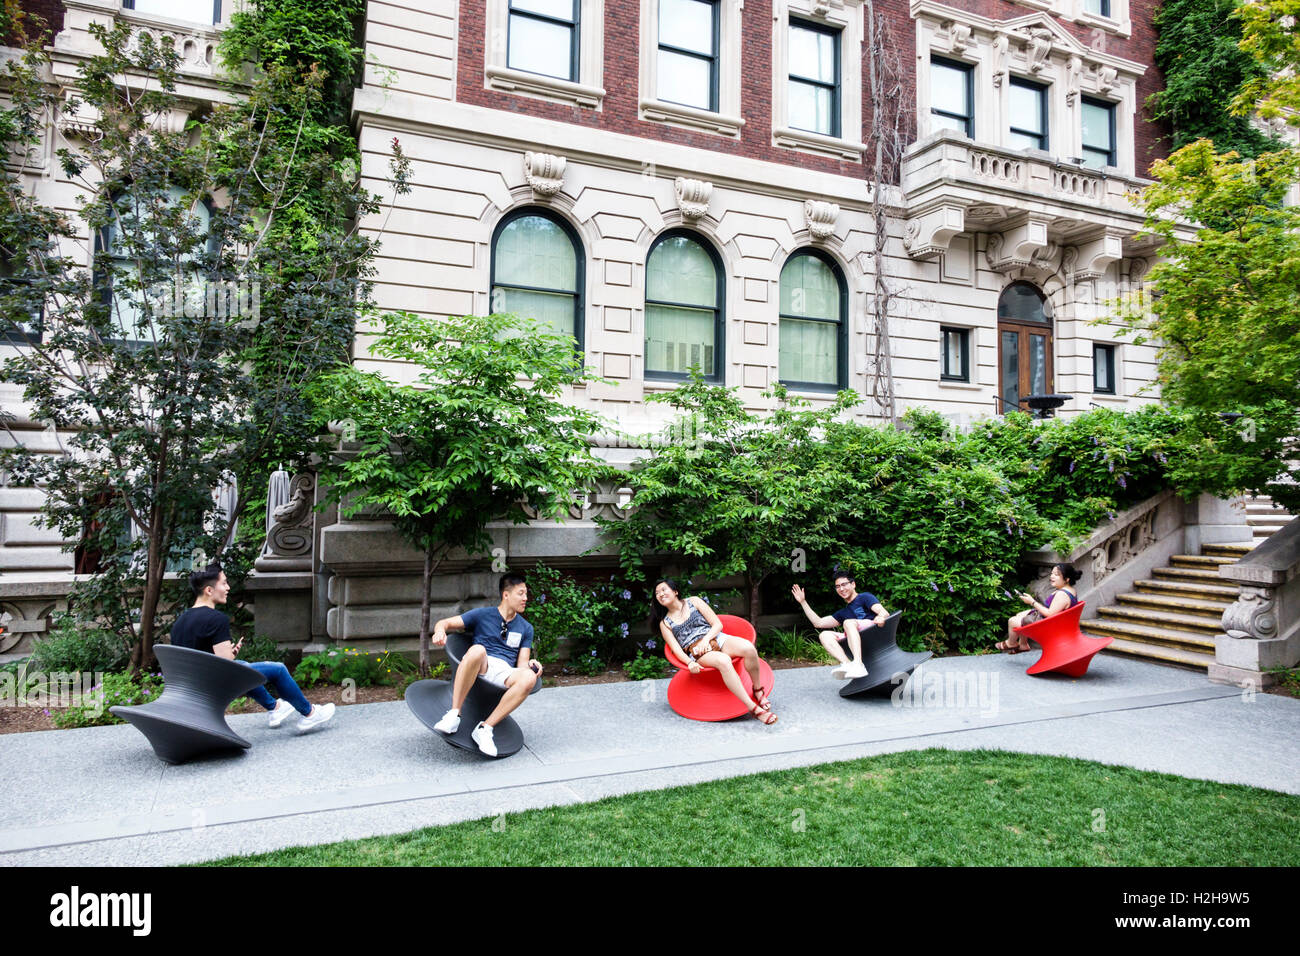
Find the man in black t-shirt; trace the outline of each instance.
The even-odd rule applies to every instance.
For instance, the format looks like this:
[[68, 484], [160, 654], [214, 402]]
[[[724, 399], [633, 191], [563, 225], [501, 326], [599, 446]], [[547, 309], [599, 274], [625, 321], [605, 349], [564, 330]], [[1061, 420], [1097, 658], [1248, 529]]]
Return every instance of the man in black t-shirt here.
[[[230, 589], [224, 572], [215, 564], [191, 574], [190, 583], [195, 599], [194, 605], [179, 615], [171, 630], [171, 644], [207, 652], [229, 660], [235, 660], [244, 640], [231, 644], [229, 619], [214, 606], [225, 603]], [[298, 725], [299, 733], [325, 723], [333, 716], [335, 705], [331, 703], [315, 706], [308, 702], [283, 663], [276, 662], [244, 662], [264, 676], [280, 697], [278, 702], [262, 685], [249, 692], [250, 697], [270, 712], [268, 726], [277, 728], [296, 711], [303, 715]]]
[[804, 591], [798, 584], [792, 585], [792, 594], [813, 626], [819, 629], [837, 629], [843, 626], [851, 657], [846, 657], [834, 630], [823, 630], [818, 636], [824, 647], [840, 664], [832, 670], [832, 676], [838, 680], [868, 676], [862, 659], [860, 630], [884, 624], [889, 615], [887, 611], [874, 595], [868, 592], [857, 593], [854, 577], [845, 571], [837, 571], [833, 578], [836, 591], [846, 606], [825, 617], [817, 615], [807, 603]]

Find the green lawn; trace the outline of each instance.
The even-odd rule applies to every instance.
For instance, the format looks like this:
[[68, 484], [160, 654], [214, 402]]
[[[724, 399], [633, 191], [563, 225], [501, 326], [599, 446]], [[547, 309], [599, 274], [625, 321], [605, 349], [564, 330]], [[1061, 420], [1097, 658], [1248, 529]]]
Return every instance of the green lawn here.
[[[595, 803], [529, 811], [382, 837], [226, 859], [208, 865], [730, 865], [1025, 865], [1294, 866], [1300, 863], [1300, 797], [1269, 790], [1201, 781], [1078, 760], [991, 751], [958, 752], [933, 749], [775, 772], [605, 799]], [[483, 795], [486, 810], [494, 797]]]

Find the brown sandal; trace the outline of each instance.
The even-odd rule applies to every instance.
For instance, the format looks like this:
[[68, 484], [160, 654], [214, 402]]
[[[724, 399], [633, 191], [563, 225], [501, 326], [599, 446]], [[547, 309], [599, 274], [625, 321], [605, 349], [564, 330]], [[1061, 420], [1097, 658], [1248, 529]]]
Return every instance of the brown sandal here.
[[750, 714], [766, 725], [770, 725], [776, 723], [778, 719], [774, 713], [769, 709], [765, 709], [760, 705], [756, 703]]
[[763, 709], [770, 711], [771, 707], [768, 694], [761, 686], [753, 688], [753, 699], [756, 704]]

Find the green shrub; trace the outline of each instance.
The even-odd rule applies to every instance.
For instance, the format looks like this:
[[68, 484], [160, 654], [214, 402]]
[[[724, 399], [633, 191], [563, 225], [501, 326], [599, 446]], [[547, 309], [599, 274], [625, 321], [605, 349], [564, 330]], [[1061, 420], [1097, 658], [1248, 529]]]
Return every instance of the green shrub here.
[[415, 672], [415, 665], [399, 652], [389, 651], [379, 655], [368, 654], [356, 648], [334, 648], [311, 655], [305, 655], [293, 672], [294, 679], [303, 688], [323, 684], [340, 684], [350, 679], [358, 686], [387, 685], [404, 682], [405, 676]]
[[248, 662], [275, 662], [284, 663], [287, 655], [272, 638], [262, 635], [254, 634], [244, 638], [239, 654], [239, 659]]
[[94, 687], [83, 699], [64, 711], [55, 713], [52, 718], [56, 726], [62, 729], [107, 725], [124, 722], [109, 712], [109, 707], [123, 705], [138, 705], [151, 702], [161, 694], [164, 686], [161, 675], [147, 673], [133, 676], [125, 673], [105, 673], [103, 683]]
[[570, 665], [581, 674], [600, 673], [612, 664], [633, 659], [638, 651], [639, 632], [644, 631], [648, 608], [644, 602], [635, 598], [631, 590], [612, 575], [609, 581], [581, 585], [571, 576], [541, 564], [528, 573], [529, 603], [525, 616], [535, 629], [532, 655], [544, 664], [554, 662], [558, 639], [569, 638]]
[[34, 672], [111, 672], [123, 669], [128, 663], [128, 649], [116, 635], [95, 625], [75, 618], [67, 613], [53, 616], [48, 636], [35, 640], [29, 669]]
[[661, 654], [652, 654], [648, 656], [642, 651], [638, 649], [636, 659], [622, 663], [623, 669], [630, 679], [636, 681], [661, 678], [667, 676], [668, 663]]

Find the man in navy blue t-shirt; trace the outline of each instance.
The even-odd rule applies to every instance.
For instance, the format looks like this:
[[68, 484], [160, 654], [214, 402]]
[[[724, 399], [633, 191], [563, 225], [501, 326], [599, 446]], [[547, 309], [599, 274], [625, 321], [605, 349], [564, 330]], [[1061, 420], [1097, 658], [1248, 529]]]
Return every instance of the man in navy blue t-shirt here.
[[792, 586], [792, 594], [813, 626], [819, 629], [836, 629], [843, 626], [851, 656], [846, 657], [834, 630], [826, 630], [818, 635], [824, 647], [840, 664], [832, 670], [832, 676], [838, 680], [868, 676], [862, 661], [860, 629], [883, 625], [888, 617], [888, 612], [872, 593], [856, 591], [856, 582], [851, 574], [838, 570], [834, 576], [835, 590], [846, 606], [825, 617], [817, 615], [807, 603], [803, 588], [796, 584]]
[[520, 574], [506, 573], [499, 581], [500, 604], [496, 607], [476, 608], [459, 616], [438, 620], [431, 640], [435, 646], [445, 646], [448, 630], [465, 630], [472, 633], [475, 643], [466, 653], [454, 676], [452, 707], [435, 726], [436, 730], [449, 734], [457, 732], [460, 724], [460, 709], [477, 677], [505, 690], [498, 707], [470, 733], [472, 738], [485, 755], [497, 756], [492, 729], [520, 705], [541, 677], [542, 665], [530, 659], [534, 633], [533, 626], [521, 616], [528, 600], [526, 583]]

